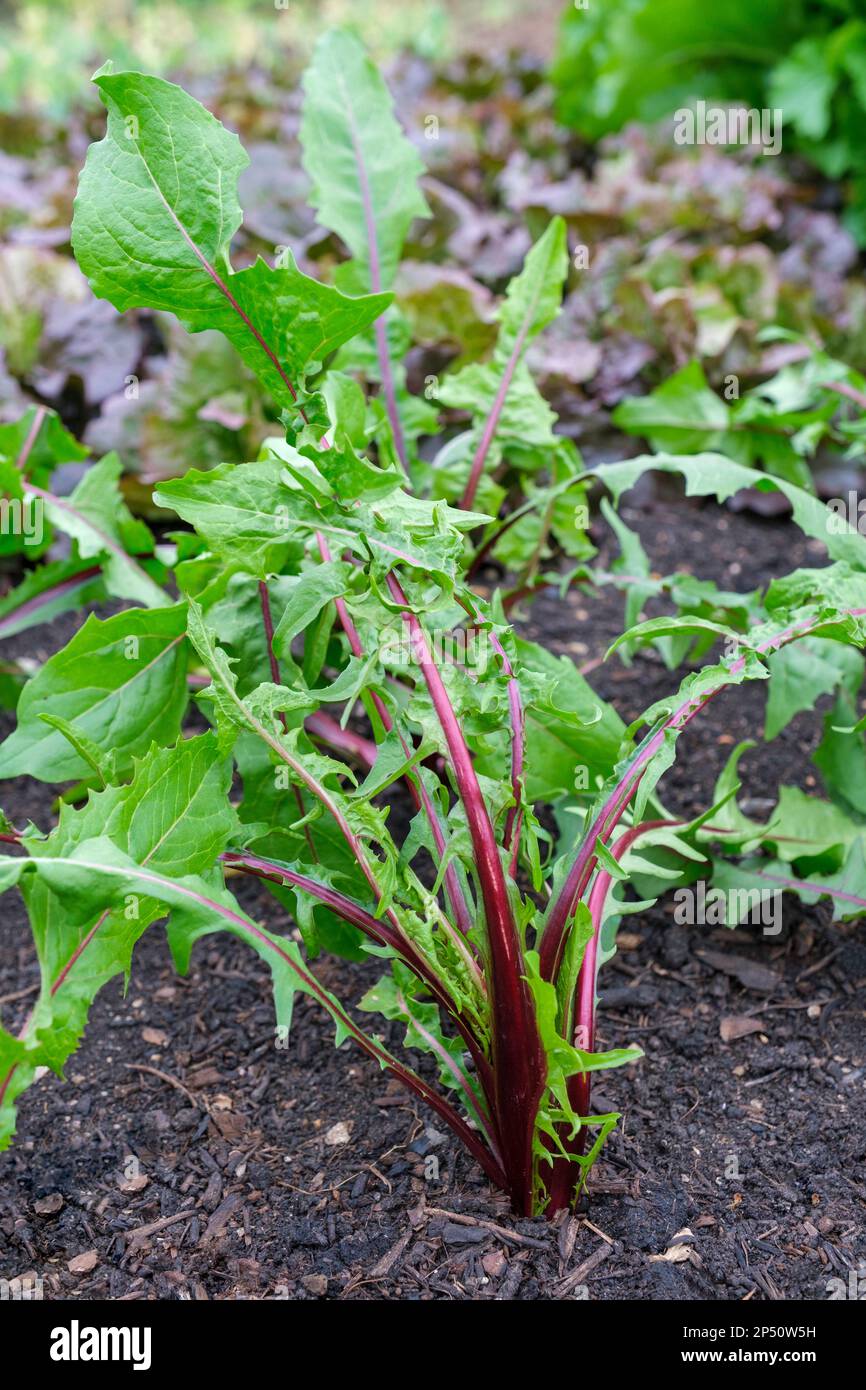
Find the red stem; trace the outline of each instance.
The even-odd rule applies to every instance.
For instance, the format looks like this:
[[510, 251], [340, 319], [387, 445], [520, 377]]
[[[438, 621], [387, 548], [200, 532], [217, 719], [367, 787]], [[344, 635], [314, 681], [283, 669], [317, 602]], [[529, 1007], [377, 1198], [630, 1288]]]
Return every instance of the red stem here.
[[387, 946], [397, 954], [428, 988], [450, 1017], [472, 1056], [485, 1092], [493, 1081], [488, 1062], [471, 1026], [435, 973], [398, 927], [375, 917], [359, 904], [331, 887], [286, 866], [245, 851], [226, 851], [220, 857], [222, 863], [260, 878], [287, 882], [309, 893], [379, 944]]
[[[511, 724], [511, 781], [513, 804], [508, 811], [503, 840], [504, 849], [511, 849], [510, 872], [512, 879], [516, 877], [521, 827], [523, 814], [521, 805], [523, 772], [525, 752], [525, 721], [520, 688], [509, 659], [506, 654], [496, 633], [488, 627], [486, 634], [493, 650], [500, 659], [507, 679], [507, 691]], [[479, 612], [470, 605], [458, 599], [470, 614], [478, 627], [482, 626]]]
[[491, 967], [490, 985], [495, 1112], [509, 1188], [518, 1211], [530, 1212], [532, 1192], [532, 1141], [539, 1102], [546, 1082], [546, 1063], [538, 1031], [517, 929], [511, 910], [506, 882], [490, 817], [463, 733], [417, 616], [408, 608], [408, 601], [395, 575], [389, 574], [386, 581], [393, 597], [402, 606], [415, 660], [420, 667], [445, 738], [457, 786], [465, 809], [484, 906]]
[[522, 323], [510, 355], [505, 366], [502, 377], [474, 457], [468, 481], [459, 506], [467, 510], [472, 506], [488, 453], [495, 435], [515, 370], [519, 362], [536, 307], [534, 300]]

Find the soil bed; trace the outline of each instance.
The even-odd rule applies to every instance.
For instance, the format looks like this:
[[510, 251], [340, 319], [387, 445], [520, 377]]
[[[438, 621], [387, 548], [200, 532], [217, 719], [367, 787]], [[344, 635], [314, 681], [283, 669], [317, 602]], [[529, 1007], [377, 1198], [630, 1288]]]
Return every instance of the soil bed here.
[[[4, 1275], [41, 1275], [46, 1298], [363, 1298], [824, 1299], [829, 1279], [866, 1265], [863, 1098], [866, 1084], [866, 925], [833, 926], [828, 906], [811, 909], [789, 900], [782, 934], [674, 925], [670, 901], [624, 923], [625, 945], [602, 976], [600, 1047], [638, 1041], [647, 1055], [635, 1068], [605, 1074], [594, 1097], [598, 1109], [622, 1109], [624, 1118], [595, 1171], [588, 1211], [556, 1223], [512, 1218], [506, 1202], [424, 1110], [350, 1045], [334, 1053], [331, 1026], [313, 1001], [299, 997], [290, 1047], [276, 1047], [269, 983], [260, 962], [236, 944], [215, 938], [199, 947], [188, 980], [177, 979], [160, 929], [148, 933], [138, 948], [128, 996], [116, 981], [101, 993], [65, 1085], [48, 1075], [21, 1099], [18, 1141], [0, 1160], [0, 1245]], [[790, 524], [658, 496], [622, 514], [638, 531], [658, 572], [685, 569], [732, 589], [746, 589], [824, 556]], [[700, 756], [681, 759], [662, 784], [666, 804], [687, 813], [703, 809], [733, 744], [761, 727], [764, 692], [755, 685], [719, 697], [683, 738]], [[600, 656], [619, 629], [622, 599], [543, 594], [526, 623], [530, 634], [582, 664]], [[808, 757], [820, 733], [820, 716], [800, 715], [773, 744], [746, 755], [743, 796], [773, 797], [780, 781], [817, 785]], [[8, 893], [0, 930], [0, 1011], [5, 1027], [18, 1027], [32, 999], [36, 975], [23, 908]], [[628, 721], [679, 679], [646, 654], [627, 670], [614, 661], [593, 671], [592, 682]], [[16, 821], [50, 821], [48, 789], [23, 781], [4, 788], [6, 812]], [[378, 969], [323, 961], [316, 971], [343, 998], [357, 1000]], [[290, 923], [261, 884], [242, 884], [243, 905], [279, 930]], [[44, 657], [70, 634], [68, 621], [19, 640], [17, 653]], [[761, 1029], [727, 1044], [719, 1038], [722, 1018], [758, 1017]]]

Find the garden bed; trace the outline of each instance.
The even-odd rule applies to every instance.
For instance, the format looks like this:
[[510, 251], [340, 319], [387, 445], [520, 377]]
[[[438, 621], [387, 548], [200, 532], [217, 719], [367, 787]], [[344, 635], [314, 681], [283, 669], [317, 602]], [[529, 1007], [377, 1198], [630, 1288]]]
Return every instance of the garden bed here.
[[[676, 926], [669, 900], [626, 921], [618, 953], [602, 981], [600, 1046], [640, 1043], [647, 1055], [637, 1066], [605, 1074], [593, 1096], [596, 1109], [620, 1108], [626, 1116], [592, 1175], [587, 1209], [554, 1223], [512, 1217], [507, 1202], [428, 1114], [351, 1045], [332, 1051], [332, 1024], [311, 999], [299, 998], [289, 1048], [276, 1047], [267, 971], [232, 942], [199, 944], [188, 980], [177, 978], [159, 929], [141, 940], [126, 1001], [116, 980], [97, 997], [84, 1043], [68, 1065], [68, 1084], [47, 1076], [22, 1099], [17, 1144], [0, 1158], [0, 1235], [13, 1273], [42, 1276], [47, 1298], [546, 1298], [825, 1299], [828, 1281], [865, 1262], [862, 1103], [865, 1079], [866, 925], [832, 926], [830, 910], [786, 899], [783, 932]], [[681, 568], [743, 590], [822, 557], [790, 523], [681, 502], [658, 492], [625, 513], [660, 573]], [[701, 739], [701, 760], [682, 758], [664, 781], [666, 804], [691, 813], [704, 809], [733, 743], [752, 732], [764, 698], [759, 687], [722, 694], [683, 739]], [[571, 592], [563, 602], [545, 593], [527, 616], [531, 635], [582, 664], [598, 659], [621, 628], [621, 597]], [[820, 714], [799, 715], [777, 740], [746, 755], [742, 796], [773, 798], [780, 780], [815, 787], [808, 757], [819, 735]], [[21, 1023], [37, 979], [20, 900], [9, 894], [0, 931], [0, 1006], [6, 1027]], [[651, 652], [626, 669], [615, 658], [590, 673], [595, 686], [627, 720], [678, 683]], [[15, 822], [50, 822], [50, 792], [25, 781], [6, 784], [5, 809]], [[357, 1000], [377, 970], [322, 959], [316, 973], [346, 999]], [[9, 644], [10, 655], [45, 657], [69, 636], [74, 620], [62, 621]], [[245, 909], [275, 930], [289, 931], [290, 921], [264, 887], [251, 883], [239, 895]], [[738, 1031], [759, 1022], [760, 1029], [725, 1043], [720, 1029]]]

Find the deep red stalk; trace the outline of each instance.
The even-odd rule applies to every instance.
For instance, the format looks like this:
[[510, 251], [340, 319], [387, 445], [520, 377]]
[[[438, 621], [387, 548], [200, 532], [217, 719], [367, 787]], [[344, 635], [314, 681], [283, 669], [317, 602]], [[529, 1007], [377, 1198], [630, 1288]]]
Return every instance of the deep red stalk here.
[[[574, 1022], [575, 1045], [586, 1051], [593, 1051], [595, 1047], [595, 1008], [598, 952], [605, 904], [613, 881], [613, 875], [606, 869], [599, 869], [589, 896], [588, 904], [593, 926], [593, 934], [587, 945], [578, 978]], [[611, 854], [619, 863], [628, 850], [642, 834], [673, 823], [665, 820], [652, 820], [628, 829], [611, 845]], [[571, 1079], [575, 1084], [572, 1102], [579, 1114], [588, 1116], [591, 1091], [591, 1073], [582, 1073]]]
[[[367, 1037], [337, 1000], [330, 996], [314, 975], [300, 961], [296, 960], [273, 938], [255, 923], [222, 904], [207, 898], [182, 883], [175, 882], [173, 886], [177, 893], [210, 908], [242, 931], [243, 935], [252, 936], [269, 950], [275, 952], [303, 982], [308, 991], [320, 1001], [353, 1039], [382, 1065], [386, 1066], [440, 1115], [474, 1156], [493, 1182], [504, 1187], [504, 1175], [496, 1160], [480, 1139], [453, 1108], [408, 1067], [392, 1056], [373, 1039]], [[146, 883], [148, 874], [138, 874]], [[3, 1088], [8, 1085], [8, 1075]]]
[[[424, 1024], [419, 1017], [413, 1017], [413, 1028], [425, 1041], [430, 1051], [448, 1071], [463, 1094], [463, 1103], [475, 1118], [498, 1162], [501, 1162], [497, 1144], [491, 1128], [491, 1123], [486, 1104], [472, 1089], [456, 1060], [440, 1040]], [[403, 995], [398, 991], [397, 998], [406, 1015], [409, 1016], [409, 1010]]]
[[329, 907], [338, 915], [381, 945], [386, 945], [397, 954], [427, 986], [452, 1020], [471, 1055], [486, 1093], [493, 1082], [490, 1066], [471, 1027], [436, 974], [399, 929], [375, 917], [347, 896], [307, 875], [303, 875], [290, 868], [246, 851], [225, 851], [219, 858], [227, 865], [260, 878], [286, 882], [302, 889]]
[[302, 968], [264, 932], [238, 917], [240, 923], [271, 949], [276, 951], [302, 979], [309, 990], [341, 1024], [357, 1043], [382, 1066], [387, 1067], [413, 1092], [429, 1105], [448, 1125], [478, 1162], [482, 1169], [494, 1184], [502, 1188], [507, 1186], [505, 1175], [499, 1162], [454, 1108], [415, 1073], [363, 1032], [336, 999], [328, 995], [313, 974]]
[[[595, 1048], [595, 1007], [598, 952], [604, 907], [612, 881], [612, 875], [606, 869], [600, 869], [593, 883], [588, 902], [594, 932], [586, 946], [575, 993], [576, 1005], [574, 1020], [566, 1019], [565, 1028], [573, 1037], [575, 1046], [591, 1053]], [[545, 1185], [548, 1193], [550, 1211], [555, 1212], [570, 1205], [578, 1175], [573, 1161], [557, 1156], [548, 1171]], [[567, 1083], [569, 1099], [575, 1114], [589, 1119], [591, 1098], [591, 1072], [574, 1074]], [[643, 823], [624, 832], [610, 849], [618, 863], [632, 843], [646, 831], [672, 822], [656, 821]], [[571, 1141], [563, 1134], [563, 1144], [577, 1155], [585, 1152], [588, 1127], [584, 1124]]]
[[[565, 927], [591, 878], [596, 862], [595, 847], [599, 840], [604, 840], [625, 809], [637, 784], [623, 778], [605, 803], [582, 842], [576, 859], [559, 895], [551, 904], [545, 924], [539, 949], [540, 968], [543, 979], [553, 979], [558, 971], [565, 942]], [[569, 909], [563, 918], [563, 906], [567, 904]]]
[[[348, 820], [325, 786], [307, 771], [303, 763], [288, 751], [270, 731], [253, 719], [251, 724], [260, 737], [294, 773], [333, 818], [368, 884], [377, 903], [382, 899], [381, 888], [368, 860], [363, 842], [353, 830]], [[476, 1060], [482, 1084], [486, 1084], [488, 1066], [480, 1045], [475, 1039], [471, 1029], [451, 1000], [446, 1006]], [[399, 920], [393, 908], [389, 906], [384, 910], [400, 941], [406, 941]], [[431, 981], [431, 987], [442, 996], [442, 988], [437, 979]]]
[[[493, 650], [500, 659], [507, 679], [507, 691], [511, 728], [511, 782], [513, 805], [508, 809], [502, 847], [511, 851], [509, 867], [511, 877], [516, 879], [522, 817], [521, 797], [522, 793], [521, 781], [523, 773], [525, 748], [525, 721], [519, 684], [514, 675], [512, 666], [495, 632], [487, 628], [487, 636]], [[482, 630], [480, 616], [467, 601], [458, 600], [472, 618], [477, 630]]]
[[464, 805], [484, 907], [489, 948], [495, 1112], [509, 1188], [517, 1210], [530, 1213], [532, 1197], [532, 1140], [538, 1107], [546, 1081], [546, 1062], [538, 1031], [516, 924], [512, 915], [506, 881], [490, 817], [463, 733], [417, 616], [409, 609], [407, 598], [394, 574], [386, 577], [391, 594], [403, 608], [415, 660], [421, 670], [446, 741], [457, 787]]

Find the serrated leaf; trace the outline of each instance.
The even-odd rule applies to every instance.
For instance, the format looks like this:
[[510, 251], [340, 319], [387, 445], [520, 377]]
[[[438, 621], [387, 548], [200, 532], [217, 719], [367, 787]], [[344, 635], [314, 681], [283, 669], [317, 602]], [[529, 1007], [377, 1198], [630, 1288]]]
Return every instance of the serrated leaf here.
[[[0, 863], [0, 887], [9, 887], [12, 875], [20, 882], [30, 918], [43, 981], [38, 1002], [21, 1043], [11, 1052], [0, 1037], [0, 1090], [7, 1081], [4, 1107], [0, 1113], [0, 1148], [15, 1128], [13, 1100], [31, 1081], [38, 1066], [48, 1066], [59, 1073], [81, 1037], [92, 1001], [106, 981], [129, 970], [132, 948], [147, 926], [164, 913], [159, 893], [152, 893], [142, 874], [186, 875], [210, 870], [237, 822], [226, 796], [232, 771], [210, 733], [166, 749], [153, 748], [135, 766], [130, 782], [92, 795], [80, 810], [64, 806], [58, 826], [47, 839], [26, 841], [31, 858]], [[131, 875], [115, 877], [108, 868], [126, 864]], [[96, 862], [88, 871], [80, 866], [91, 854]]]
[[74, 254], [97, 296], [110, 300], [120, 310], [144, 306], [176, 314], [191, 332], [218, 328], [233, 344], [280, 405], [290, 410], [304, 393], [306, 373], [317, 368], [328, 355], [373, 321], [391, 301], [389, 295], [352, 299], [299, 273], [290, 255], [277, 269], [260, 260], [238, 273], [231, 272], [228, 247], [241, 222], [236, 180], [249, 161], [237, 138], [191, 96], [174, 84], [138, 72], [101, 73], [94, 79], [109, 113], [105, 139], [90, 147], [75, 203], [72, 234]]
[[686, 483], [686, 496], [714, 496], [722, 503], [744, 488], [781, 492], [791, 502], [794, 521], [804, 533], [823, 542], [832, 558], [848, 562], [855, 570], [866, 571], [866, 538], [814, 496], [784, 479], [771, 477], [733, 462], [720, 454], [705, 453], [692, 456], [676, 456], [668, 454], [646, 455], [617, 463], [600, 465], [587, 471], [598, 476], [611, 491], [615, 502], [646, 472], [655, 470], [680, 474]]
[[115, 752], [125, 767], [153, 741], [166, 743], [176, 738], [187, 702], [186, 680], [185, 605], [147, 611], [134, 609], [102, 621], [92, 615], [64, 649], [52, 656], [25, 687], [17, 708], [17, 728], [0, 746], [0, 777], [28, 775], [47, 782], [61, 782], [87, 776], [91, 768], [58, 730], [50, 728], [39, 716], [51, 712], [76, 724], [86, 738], [106, 754]]

